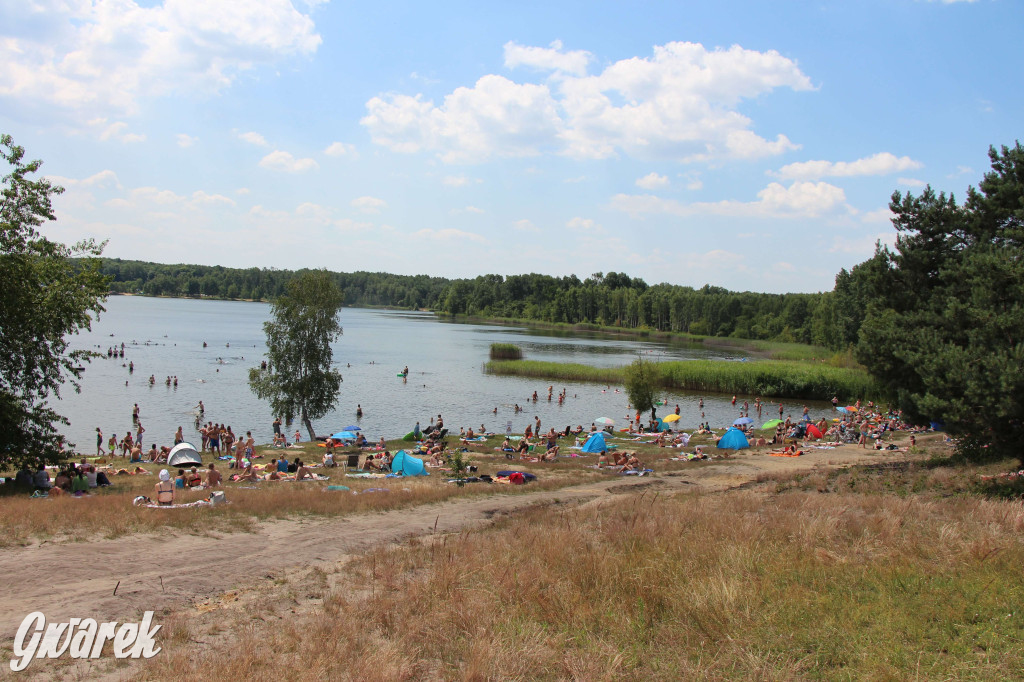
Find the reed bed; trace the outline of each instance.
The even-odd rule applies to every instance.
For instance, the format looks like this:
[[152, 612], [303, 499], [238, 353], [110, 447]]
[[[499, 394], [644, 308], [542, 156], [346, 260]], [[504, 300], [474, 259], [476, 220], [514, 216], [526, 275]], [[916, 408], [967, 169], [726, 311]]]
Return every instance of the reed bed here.
[[735, 491], [720, 495], [625, 497], [587, 508], [536, 510], [490, 528], [378, 550], [338, 570], [346, 587], [330, 589], [328, 576], [315, 576], [286, 588], [299, 599], [311, 592], [323, 600], [308, 613], [280, 621], [265, 612], [271, 596], [254, 600], [247, 610], [218, 616], [216, 622], [247, 629], [222, 645], [197, 650], [191, 639], [207, 640], [207, 634], [190, 630], [140, 671], [145, 678], [208, 679], [583, 679], [1019, 679], [1024, 668], [1024, 588], [1018, 574], [1024, 555], [1024, 504], [971, 498], [924, 499], [845, 493]]
[[[877, 397], [883, 394], [876, 382], [863, 370], [819, 364], [811, 364], [793, 361], [755, 361], [747, 362], [695, 360], [676, 362], [649, 363], [652, 381], [661, 388], [707, 393], [730, 393], [768, 397], [806, 399], [823, 399], [837, 396], [844, 401]], [[598, 368], [580, 364], [521, 360], [486, 363], [486, 371], [493, 374], [613, 384], [622, 384], [624, 368]]]
[[507, 343], [492, 343], [490, 346], [489, 356], [491, 360], [518, 360], [522, 359], [523, 355], [521, 347], [515, 344]]

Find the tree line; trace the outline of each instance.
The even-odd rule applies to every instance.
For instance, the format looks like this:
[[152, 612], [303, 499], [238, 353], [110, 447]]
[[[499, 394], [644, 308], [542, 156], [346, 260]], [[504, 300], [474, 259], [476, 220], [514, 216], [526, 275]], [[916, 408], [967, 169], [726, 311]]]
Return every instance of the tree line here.
[[[427, 309], [444, 315], [515, 319], [574, 325], [591, 325], [749, 339], [808, 343], [843, 350], [857, 341], [856, 321], [863, 318], [863, 310], [851, 310], [849, 306], [862, 305], [857, 297], [840, 292], [772, 294], [734, 291], [709, 285], [699, 288], [667, 284], [652, 285], [623, 273], [596, 273], [582, 280], [574, 275], [556, 277], [534, 273], [508, 276], [490, 274], [468, 279], [399, 275], [376, 272], [336, 272], [329, 275], [344, 294], [345, 305]], [[288, 283], [303, 272], [270, 268], [235, 269], [220, 266], [174, 265], [104, 258], [100, 270], [111, 279], [110, 292], [161, 296], [261, 300], [271, 301], [283, 294]], [[844, 270], [837, 282], [850, 278]]]

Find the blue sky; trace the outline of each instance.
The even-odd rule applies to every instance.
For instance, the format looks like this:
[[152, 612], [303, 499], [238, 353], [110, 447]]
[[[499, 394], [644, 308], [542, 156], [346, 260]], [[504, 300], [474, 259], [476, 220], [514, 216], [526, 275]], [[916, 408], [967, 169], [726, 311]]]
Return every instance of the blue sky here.
[[926, 183], [962, 196], [988, 167], [987, 148], [1021, 138], [1024, 5], [1009, 0], [808, 2], [329, 2], [317, 0], [0, 0], [0, 131], [9, 133], [68, 190], [56, 203], [59, 221], [44, 228], [47, 236], [67, 242], [89, 237], [108, 241], [105, 255], [162, 262], [293, 268], [306, 266], [457, 277], [535, 272], [558, 275], [621, 271], [648, 281], [772, 292], [830, 290], [836, 272], [869, 258], [876, 240], [893, 241], [887, 206], [892, 190], [919, 192]]

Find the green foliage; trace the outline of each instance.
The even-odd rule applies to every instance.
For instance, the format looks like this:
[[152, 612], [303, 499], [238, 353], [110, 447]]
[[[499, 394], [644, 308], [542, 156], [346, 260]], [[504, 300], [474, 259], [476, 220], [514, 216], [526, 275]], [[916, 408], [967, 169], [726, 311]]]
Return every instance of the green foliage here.
[[[355, 272], [330, 274], [345, 293], [345, 305], [429, 309], [445, 315], [538, 322], [580, 330], [607, 328], [645, 335], [666, 333], [813, 344], [841, 350], [850, 345], [847, 334], [836, 327], [836, 306], [832, 292], [809, 294], [770, 294], [729, 291], [720, 287], [705, 286], [699, 289], [667, 284], [648, 285], [641, 279], [618, 273], [598, 273], [582, 281], [574, 275], [559, 278], [534, 273], [508, 276], [482, 275], [472, 279], [452, 280], [436, 277], [395, 275], [384, 273]], [[232, 269], [219, 266], [169, 265], [110, 259], [104, 261], [104, 273], [112, 277], [111, 290], [118, 293], [143, 293], [148, 295], [221, 297], [271, 300], [282, 293], [288, 281], [302, 273], [271, 268]]]
[[631, 404], [637, 412], [645, 412], [651, 410], [653, 420], [655, 416], [655, 391], [654, 376], [650, 368], [650, 364], [638, 357], [634, 362], [623, 369], [623, 383]]
[[456, 450], [450, 451], [445, 454], [445, 460], [452, 473], [453, 477], [459, 481], [457, 484], [461, 487], [465, 483], [460, 480], [465, 478], [471, 464], [468, 454], [457, 448]]
[[515, 360], [522, 359], [522, 351], [521, 347], [515, 344], [507, 343], [492, 343], [490, 347], [489, 356], [491, 360]]
[[[865, 370], [824, 365], [782, 361], [757, 361], [747, 362], [695, 360], [675, 362], [647, 363], [644, 370], [651, 375], [650, 380], [655, 387], [704, 393], [715, 392], [781, 398], [812, 399], [827, 399], [835, 395], [844, 401], [866, 400], [884, 393], [882, 388]], [[601, 368], [578, 364], [521, 360], [486, 363], [485, 370], [492, 374], [613, 384], [624, 384], [626, 368]]]
[[308, 271], [288, 283], [286, 293], [275, 301], [272, 308], [272, 319], [263, 324], [267, 339], [267, 369], [254, 368], [250, 370], [249, 387], [259, 398], [269, 400], [274, 412], [289, 418], [299, 416], [306, 426], [311, 440], [316, 438], [310, 419], [322, 418], [334, 407], [340, 391], [341, 376], [333, 366], [331, 344], [343, 333], [337, 318], [343, 302], [343, 295], [326, 271]]
[[953, 197], [926, 188], [920, 196], [894, 194], [890, 205], [898, 235], [895, 251], [879, 249], [871, 269], [858, 277], [858, 286], [867, 293], [868, 304], [857, 351], [859, 360], [898, 396], [898, 403], [914, 421], [941, 420], [977, 453], [979, 441], [992, 450], [991, 456], [1019, 455], [1024, 429], [1024, 283], [1024, 150], [1019, 143], [1013, 148], [991, 149], [992, 172], [987, 173], [977, 189], [969, 188], [967, 203], [960, 207]]
[[11, 469], [30, 462], [56, 463], [63, 459], [57, 425], [69, 422], [48, 406], [50, 397], [59, 399], [61, 386], [67, 381], [78, 391], [74, 370], [95, 354], [85, 351], [68, 351], [69, 336], [90, 327], [92, 316], [104, 311], [101, 302], [108, 287], [95, 259], [104, 247], [90, 240], [67, 246], [44, 238], [36, 228], [55, 219], [50, 199], [64, 190], [45, 179], [29, 179], [41, 167], [41, 161], [24, 161], [24, 148], [15, 145], [8, 134], [0, 138], [0, 155], [9, 168], [0, 185], [0, 348], [0, 444], [0, 469]]

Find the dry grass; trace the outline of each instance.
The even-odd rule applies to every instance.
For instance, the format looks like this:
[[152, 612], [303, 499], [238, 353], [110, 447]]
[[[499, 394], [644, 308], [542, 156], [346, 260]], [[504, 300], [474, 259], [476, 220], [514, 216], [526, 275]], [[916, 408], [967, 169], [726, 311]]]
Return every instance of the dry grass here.
[[298, 583], [272, 586], [246, 609], [214, 611], [210, 628], [232, 630], [231, 643], [202, 647], [175, 644], [182, 637], [210, 641], [197, 620], [189, 637], [175, 633], [165, 652], [142, 670], [144, 678], [210, 679], [582, 679], [1020, 679], [1024, 673], [1024, 590], [1019, 575], [1024, 556], [1024, 503], [971, 497], [901, 496], [888, 493], [830, 492], [824, 475], [807, 490], [788, 488], [784, 495], [748, 490], [715, 495], [625, 497], [573, 510], [541, 509], [501, 522], [487, 530], [411, 542], [400, 548], [382, 549], [338, 570], [345, 583], [331, 586], [337, 575], [310, 575]]
[[[196, 534], [215, 532], [249, 532], [255, 530], [259, 521], [305, 516], [334, 516], [428, 504], [454, 498], [487, 495], [511, 495], [578, 484], [601, 474], [581, 469], [580, 464], [524, 464], [508, 461], [491, 451], [471, 455], [481, 473], [491, 473], [509, 467], [537, 472], [539, 480], [528, 486], [470, 485], [460, 488], [445, 482], [448, 477], [442, 472], [432, 469], [430, 477], [401, 479], [346, 479], [342, 468], [315, 470], [332, 478], [326, 482], [290, 482], [226, 483], [223, 488], [231, 504], [214, 508], [159, 510], [132, 506], [132, 500], [138, 495], [154, 496], [153, 488], [158, 479], [156, 475], [113, 476], [111, 487], [82, 498], [67, 496], [37, 499], [24, 494], [0, 496], [0, 548], [28, 544], [35, 541], [67, 542], [173, 530]], [[386, 488], [389, 492], [364, 495], [345, 491], [326, 491], [327, 484], [347, 486], [356, 493], [372, 488]], [[179, 491], [179, 501], [186, 502], [205, 498], [207, 491]], [[306, 451], [287, 451], [288, 456], [309, 459], [323, 453], [310, 448]], [[217, 467], [227, 476], [230, 472], [224, 463]], [[155, 473], [163, 466], [146, 466]]]

